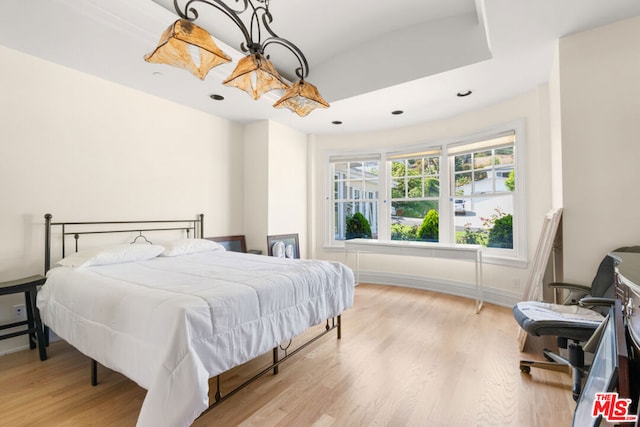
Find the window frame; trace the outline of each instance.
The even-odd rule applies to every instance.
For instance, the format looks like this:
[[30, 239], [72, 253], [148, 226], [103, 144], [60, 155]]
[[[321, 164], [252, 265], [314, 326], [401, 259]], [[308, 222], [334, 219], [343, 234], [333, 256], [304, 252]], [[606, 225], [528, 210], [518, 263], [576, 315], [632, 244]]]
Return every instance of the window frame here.
[[[344, 240], [335, 240], [335, 233], [336, 225], [334, 211], [337, 201], [334, 197], [335, 193], [335, 164], [344, 163], [357, 163], [378, 162], [378, 187], [383, 189], [386, 188], [385, 178], [386, 170], [378, 153], [364, 153], [366, 154], [344, 155], [331, 155], [327, 157], [327, 167], [324, 169], [328, 171], [329, 177], [326, 181], [327, 186], [325, 199], [328, 201], [325, 216], [325, 248], [344, 248]], [[345, 199], [339, 199], [344, 203], [370, 203], [374, 202], [377, 206], [375, 215], [378, 220], [377, 227], [378, 233], [380, 229], [380, 218], [382, 214], [379, 207], [381, 198], [384, 198], [384, 194], [378, 189], [378, 196], [357, 198], [350, 197]], [[349, 177], [338, 182], [352, 182], [352, 179]], [[363, 177], [362, 182], [372, 181]]]
[[[389, 185], [387, 191], [387, 196], [389, 208], [389, 218], [388, 239], [392, 238], [391, 226], [393, 223], [393, 219], [391, 215], [394, 203], [428, 202], [431, 201], [435, 202], [438, 207], [437, 211], [440, 212], [441, 201], [442, 197], [442, 167], [441, 165], [443, 158], [441, 147], [436, 146], [420, 152], [412, 152], [386, 153], [385, 157], [389, 171], [388, 176]], [[421, 181], [421, 196], [417, 197], [409, 197], [409, 180], [418, 179]], [[426, 195], [425, 180], [435, 178], [438, 182], [438, 195]], [[422, 167], [419, 175], [409, 175], [408, 160], [422, 161]], [[437, 158], [437, 174], [426, 173], [425, 168], [424, 159]], [[404, 197], [393, 198], [394, 181], [404, 182], [404, 187], [405, 193]], [[392, 176], [393, 172], [393, 162], [405, 162], [405, 174], [401, 177]], [[438, 236], [438, 241], [441, 241], [440, 236]]]
[[412, 154], [416, 155], [436, 149], [440, 150], [440, 165], [439, 178], [440, 182], [439, 211], [439, 243], [455, 243], [454, 217], [455, 199], [455, 184], [452, 180], [454, 174], [450, 165], [451, 151], [497, 137], [511, 132], [515, 134], [514, 149], [515, 156], [514, 167], [516, 173], [515, 188], [512, 193], [513, 201], [513, 249], [483, 248], [483, 260], [487, 263], [525, 268], [527, 264], [526, 205], [526, 131], [524, 118], [514, 121], [495, 126], [476, 133], [412, 145], [398, 146], [356, 151], [346, 154], [342, 152], [332, 152], [326, 154], [325, 169], [328, 174], [325, 184], [326, 188], [325, 231], [324, 250], [344, 250], [344, 240], [334, 240], [333, 232], [335, 225], [333, 219], [334, 202], [333, 197], [334, 179], [331, 159], [348, 159], [352, 161], [364, 161], [376, 157], [379, 161], [379, 184], [380, 188], [377, 205], [378, 229], [378, 239], [387, 240], [391, 239], [391, 208], [393, 200], [391, 196], [392, 180], [390, 169], [392, 159], [401, 157], [410, 158]]
[[[516, 206], [518, 198], [517, 187], [512, 191], [504, 190], [500, 191], [496, 189], [496, 177], [497, 169], [494, 160], [489, 167], [481, 168], [476, 167], [476, 153], [490, 151], [494, 159], [495, 151], [506, 147], [513, 147], [514, 161], [511, 168], [517, 170], [518, 151], [515, 140], [516, 139], [515, 130], [501, 135], [496, 135], [487, 139], [482, 139], [477, 142], [471, 142], [452, 146], [447, 152], [450, 170], [449, 191], [450, 198], [454, 200], [453, 206], [455, 207], [455, 200], [460, 199], [472, 202], [475, 199], [499, 199], [505, 197], [511, 198], [513, 207], [513, 219], [514, 223], [519, 221]], [[510, 258], [516, 257], [518, 251], [517, 242], [517, 224], [513, 225], [513, 249], [484, 247], [484, 253]], [[476, 174], [490, 171], [493, 175], [490, 192], [478, 191], [476, 187]], [[456, 194], [457, 190], [457, 176], [468, 173], [470, 177], [471, 193], [460, 195]], [[455, 157], [470, 155], [471, 168], [463, 171], [456, 170]], [[453, 229], [452, 241], [455, 241], [455, 223]], [[455, 222], [455, 211], [454, 213], [454, 224]]]

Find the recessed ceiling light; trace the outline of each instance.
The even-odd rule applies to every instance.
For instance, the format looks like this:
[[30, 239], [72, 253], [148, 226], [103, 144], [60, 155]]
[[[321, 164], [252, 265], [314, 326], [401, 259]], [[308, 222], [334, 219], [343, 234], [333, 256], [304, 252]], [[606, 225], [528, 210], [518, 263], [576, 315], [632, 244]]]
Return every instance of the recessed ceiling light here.
[[157, 76], [162, 76], [163, 74], [162, 72], [158, 71], [154, 71], [152, 74], [152, 75]]
[[221, 101], [225, 99], [224, 96], [217, 94], [212, 94], [211, 93], [210, 98], [217, 101]]
[[402, 110], [395, 110], [390, 113], [393, 115], [400, 115], [404, 113], [404, 111]]
[[468, 90], [464, 92], [458, 92], [457, 95], [459, 97], [464, 97], [468, 96], [472, 94], [472, 91], [470, 90]]
[[337, 120], [330, 122], [335, 125], [340, 125], [344, 122]]

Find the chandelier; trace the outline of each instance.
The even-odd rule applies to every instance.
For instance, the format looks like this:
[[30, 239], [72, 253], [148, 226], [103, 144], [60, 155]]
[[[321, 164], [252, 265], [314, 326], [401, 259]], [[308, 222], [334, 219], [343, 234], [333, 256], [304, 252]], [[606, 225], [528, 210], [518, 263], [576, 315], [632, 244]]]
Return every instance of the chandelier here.
[[[203, 80], [211, 69], [219, 65], [230, 62], [231, 58], [217, 46], [209, 32], [193, 23], [199, 15], [193, 4], [202, 3], [213, 7], [230, 18], [243, 34], [245, 40], [240, 45], [241, 50], [248, 55], [238, 61], [235, 71], [222, 83], [228, 86], [236, 87], [246, 92], [255, 100], [267, 92], [274, 90], [283, 90], [284, 94], [273, 106], [277, 108], [287, 108], [303, 117], [316, 108], [328, 108], [329, 104], [320, 95], [316, 87], [305, 80], [309, 72], [309, 65], [302, 51], [291, 42], [278, 36], [270, 26], [273, 18], [269, 10], [269, 0], [235, 0], [236, 3], [243, 3], [242, 7], [237, 10], [230, 7], [222, 0], [188, 0], [182, 10], [178, 4], [178, 0], [174, 0], [174, 7], [180, 18], [165, 30], [156, 49], [143, 57], [147, 62], [167, 64], [188, 70], [197, 77]], [[283, 46], [296, 57], [299, 67], [294, 71], [299, 80], [292, 85], [280, 75], [264, 50], [271, 44]], [[249, 26], [245, 24], [239, 16], [248, 10], [251, 14]]]

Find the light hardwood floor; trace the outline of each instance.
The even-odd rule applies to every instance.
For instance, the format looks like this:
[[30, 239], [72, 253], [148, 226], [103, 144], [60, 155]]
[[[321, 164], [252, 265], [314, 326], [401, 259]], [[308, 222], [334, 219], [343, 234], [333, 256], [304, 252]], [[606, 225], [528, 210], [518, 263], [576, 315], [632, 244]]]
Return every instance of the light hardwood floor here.
[[[529, 339], [525, 354], [518, 351], [516, 337], [518, 328], [509, 309], [488, 304], [476, 315], [473, 301], [437, 293], [391, 286], [361, 285], [356, 288], [356, 304], [343, 315], [343, 334], [340, 341], [331, 333], [282, 364], [278, 375], [268, 374], [197, 420], [193, 426], [449, 426], [570, 426], [574, 405], [571, 395], [570, 376], [560, 373], [534, 370], [531, 375], [520, 374], [517, 361], [525, 356], [540, 359], [541, 348], [535, 339]], [[63, 341], [49, 346], [49, 360], [39, 362], [37, 351], [24, 351], [0, 357], [0, 425], [7, 426], [134, 426], [145, 393], [143, 389], [119, 374], [100, 367], [98, 387], [90, 386], [88, 359]], [[268, 364], [270, 354], [223, 374], [223, 389]]]

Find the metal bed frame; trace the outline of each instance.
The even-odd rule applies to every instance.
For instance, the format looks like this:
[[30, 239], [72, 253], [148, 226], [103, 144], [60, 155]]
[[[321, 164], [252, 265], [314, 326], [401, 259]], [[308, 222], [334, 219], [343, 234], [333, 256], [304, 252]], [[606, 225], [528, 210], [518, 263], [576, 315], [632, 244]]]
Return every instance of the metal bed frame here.
[[[59, 222], [53, 222], [51, 213], [45, 215], [45, 246], [44, 267], [45, 273], [51, 269], [52, 229], [58, 225], [61, 229], [61, 256], [65, 258], [66, 248], [66, 241], [71, 235], [74, 240], [74, 253], [79, 250], [79, 239], [82, 235], [128, 233], [138, 233], [133, 242], [142, 237], [148, 242], [142, 232], [175, 231], [185, 231], [187, 238], [204, 238], [204, 214], [198, 214], [196, 219], [174, 220], [111, 221]], [[270, 371], [275, 375], [279, 373], [279, 365], [322, 337], [335, 329], [337, 333], [337, 339], [341, 339], [341, 315], [326, 320], [324, 330], [301, 344], [289, 353], [288, 348], [291, 344], [284, 348], [277, 344], [272, 351], [272, 363], [268, 366], [235, 388], [223, 395], [221, 391], [220, 374], [216, 376], [216, 391], [214, 395], [214, 402], [210, 404], [208, 408], [199, 415], [202, 416]], [[97, 362], [91, 358], [91, 383], [93, 387], [98, 384], [97, 375]], [[48, 327], [45, 326], [45, 341], [48, 346]], [[90, 230], [95, 226], [102, 226], [107, 228], [96, 230]], [[279, 347], [286, 352], [284, 356], [280, 357]], [[107, 227], [116, 226], [119, 228], [113, 229]], [[149, 226], [152, 224], [160, 224], [157, 226]]]
[[[73, 236], [75, 241], [74, 250], [76, 253], [79, 248], [79, 239], [81, 235], [126, 233], [139, 233], [138, 237], [143, 236], [142, 232], [165, 231], [185, 231], [188, 239], [193, 232], [193, 238], [202, 238], [204, 227], [204, 214], [199, 214], [197, 219], [175, 220], [154, 220], [132, 221], [99, 221], [77, 222], [52, 222], [52, 214], [48, 213], [44, 215], [45, 221], [45, 252], [44, 263], [45, 274], [50, 269], [51, 263], [51, 234], [53, 226], [60, 226], [61, 230], [62, 244], [61, 242], [62, 258], [64, 258], [66, 253], [66, 241], [68, 236]], [[116, 225], [125, 227], [122, 229], [116, 229], [92, 230], [84, 228], [87, 226], [97, 226], [99, 225], [114, 226]], [[159, 227], [149, 228], [148, 224], [165, 224], [165, 227]], [[67, 227], [72, 227], [71, 231]]]

